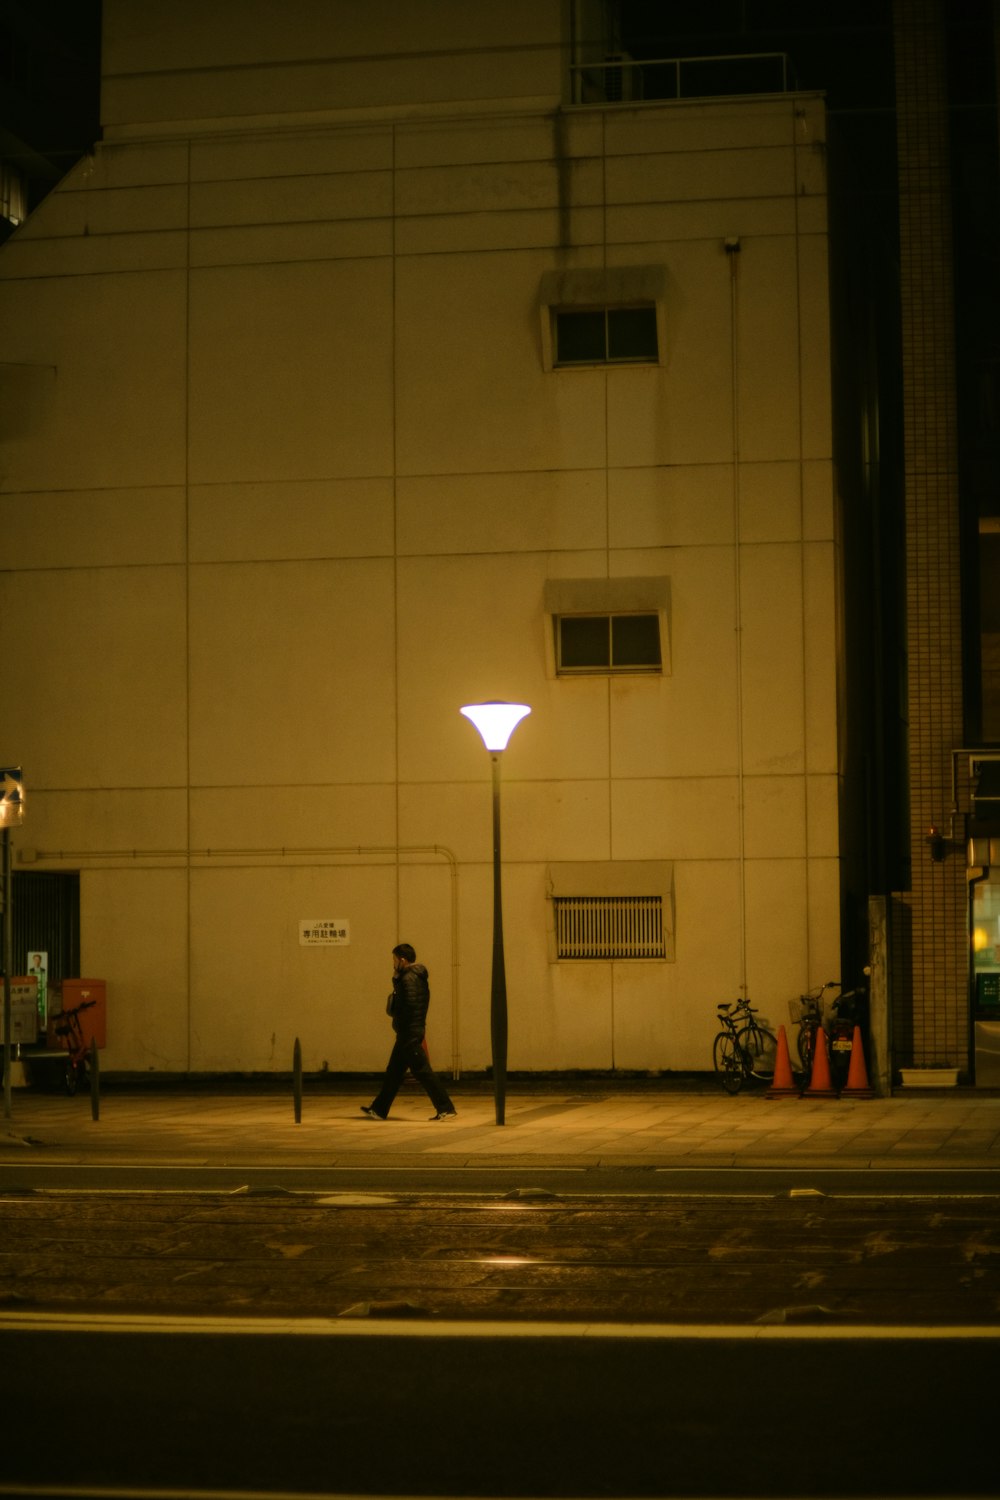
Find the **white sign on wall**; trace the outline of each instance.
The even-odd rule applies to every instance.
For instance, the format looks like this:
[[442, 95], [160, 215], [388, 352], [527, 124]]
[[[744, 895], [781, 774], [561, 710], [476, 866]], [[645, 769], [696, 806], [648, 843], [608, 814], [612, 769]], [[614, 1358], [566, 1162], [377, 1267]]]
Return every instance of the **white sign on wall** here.
[[[12, 979], [10, 983], [11, 1029], [11, 1043], [23, 1043], [34, 1044], [37, 1040], [39, 1029], [37, 991], [37, 982], [34, 976]], [[5, 1042], [2, 1009], [0, 1006], [0, 1043]]]
[[303, 920], [299, 921], [299, 946], [325, 946], [348, 945], [350, 941], [350, 923], [348, 919], [325, 919]]

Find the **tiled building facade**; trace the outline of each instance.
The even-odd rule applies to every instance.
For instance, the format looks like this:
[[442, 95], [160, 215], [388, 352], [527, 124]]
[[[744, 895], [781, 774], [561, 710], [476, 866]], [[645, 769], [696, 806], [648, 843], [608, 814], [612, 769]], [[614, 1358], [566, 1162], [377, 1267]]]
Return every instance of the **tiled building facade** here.
[[894, 17], [898, 157], [906, 547], [907, 687], [911, 857], [911, 889], [900, 897], [908, 918], [900, 926], [894, 1007], [896, 1049], [901, 1061], [967, 1067], [969, 1039], [969, 892], [961, 823], [948, 829], [959, 845], [947, 860], [932, 860], [927, 846], [930, 828], [943, 827], [954, 798], [952, 772], [967, 782], [967, 758], [952, 755], [965, 744], [961, 549], [951, 206], [951, 176], [944, 12], [936, 0], [899, 0]]

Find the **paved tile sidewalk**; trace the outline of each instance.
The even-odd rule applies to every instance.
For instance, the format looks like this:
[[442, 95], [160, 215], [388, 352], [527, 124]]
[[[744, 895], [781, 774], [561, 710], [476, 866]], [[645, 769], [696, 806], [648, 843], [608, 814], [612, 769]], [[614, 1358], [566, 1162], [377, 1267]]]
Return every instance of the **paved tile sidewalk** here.
[[369, 1096], [327, 1093], [303, 1099], [301, 1122], [296, 1124], [291, 1094], [105, 1090], [98, 1120], [93, 1120], [89, 1094], [70, 1098], [18, 1089], [12, 1092], [10, 1115], [0, 1118], [0, 1163], [37, 1152], [46, 1162], [170, 1162], [212, 1165], [358, 1165], [366, 1163], [516, 1163], [700, 1167], [804, 1164], [856, 1167], [967, 1167], [1000, 1169], [1000, 1096], [953, 1091], [877, 1099], [768, 1098], [761, 1092], [739, 1094], [657, 1092], [577, 1095], [567, 1092], [509, 1094], [504, 1128], [495, 1126], [492, 1096], [456, 1093], [457, 1120], [431, 1123], [424, 1095], [405, 1091], [385, 1124], [363, 1117], [359, 1107]]

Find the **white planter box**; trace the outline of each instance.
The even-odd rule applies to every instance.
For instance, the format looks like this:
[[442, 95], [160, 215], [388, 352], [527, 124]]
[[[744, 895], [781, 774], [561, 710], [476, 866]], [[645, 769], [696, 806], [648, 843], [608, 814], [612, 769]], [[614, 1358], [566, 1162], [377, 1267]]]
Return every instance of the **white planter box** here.
[[958, 1068], [901, 1068], [902, 1086], [909, 1088], [952, 1088], [957, 1086]]

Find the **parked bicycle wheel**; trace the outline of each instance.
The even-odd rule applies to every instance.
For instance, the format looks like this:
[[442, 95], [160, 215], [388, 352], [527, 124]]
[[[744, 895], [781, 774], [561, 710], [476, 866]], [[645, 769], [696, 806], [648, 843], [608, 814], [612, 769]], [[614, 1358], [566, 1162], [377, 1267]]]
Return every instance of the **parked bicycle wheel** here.
[[772, 1033], [756, 1025], [748, 1025], [740, 1030], [737, 1037], [737, 1045], [747, 1059], [747, 1063], [753, 1076], [762, 1081], [769, 1082], [773, 1080], [777, 1053], [777, 1039]]
[[89, 1087], [90, 1069], [88, 1059], [84, 1056], [77, 1058], [67, 1058], [64, 1076], [64, 1083], [67, 1094], [71, 1097], [75, 1097], [79, 1086]]
[[713, 1049], [714, 1067], [726, 1092], [730, 1094], [736, 1094], [742, 1086], [744, 1076], [743, 1056], [738, 1049], [734, 1036], [728, 1032], [720, 1032], [715, 1039]]

